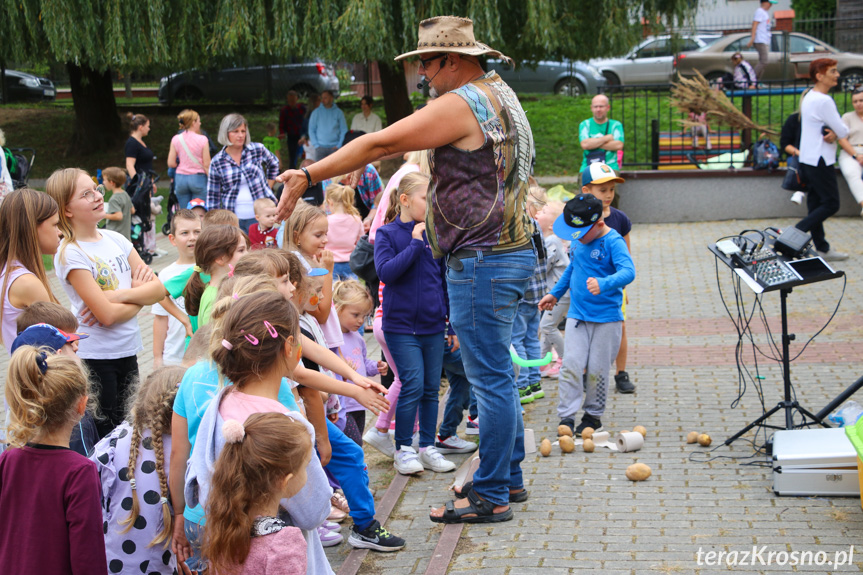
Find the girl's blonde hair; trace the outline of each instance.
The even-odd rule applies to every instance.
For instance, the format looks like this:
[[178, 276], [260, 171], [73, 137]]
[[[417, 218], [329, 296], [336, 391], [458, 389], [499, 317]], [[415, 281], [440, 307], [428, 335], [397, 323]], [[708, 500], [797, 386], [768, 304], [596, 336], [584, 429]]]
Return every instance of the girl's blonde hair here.
[[367, 289], [359, 282], [355, 280], [346, 280], [336, 282], [333, 287], [332, 299], [337, 311], [341, 311], [345, 307], [351, 305], [356, 305], [365, 306], [366, 311], [370, 313], [374, 306], [372, 298]]
[[49, 348], [39, 348], [24, 345], [18, 348], [11, 356], [5, 386], [5, 396], [11, 416], [11, 422], [7, 431], [7, 442], [14, 447], [21, 447], [61, 428], [71, 422], [77, 421], [80, 417], [76, 409], [81, 398], [89, 395], [90, 385], [87, 371], [76, 358], [56, 354]]
[[[44, 286], [52, 302], [59, 303], [53, 294], [44, 268], [37, 231], [38, 226], [59, 212], [57, 202], [47, 194], [27, 188], [22, 188], [9, 193], [0, 205], [0, 270], [6, 270], [0, 290], [0, 294], [7, 294], [11, 272], [15, 269], [11, 267], [13, 262], [18, 262], [22, 267], [35, 275]], [[0, 306], [0, 323], [2, 323], [4, 306]], [[0, 333], [0, 342], [10, 348], [12, 342], [3, 342]]]
[[207, 285], [201, 277], [201, 273], [210, 274], [217, 259], [224, 257], [231, 258], [236, 250], [239, 242], [243, 235], [242, 231], [237, 227], [224, 225], [207, 226], [198, 237], [195, 247], [195, 259], [196, 265], [201, 271], [193, 271], [184, 290], [186, 312], [192, 316], [197, 316], [199, 312], [200, 300]]
[[59, 227], [63, 235], [59, 250], [59, 260], [64, 266], [66, 262], [65, 251], [68, 245], [73, 243], [77, 245], [76, 234], [71, 220], [66, 214], [66, 208], [73, 198], [76, 191], [76, 182], [81, 175], [92, 177], [85, 171], [78, 168], [66, 168], [57, 170], [49, 177], [46, 183], [46, 193], [57, 202], [59, 218]]
[[179, 130], [187, 130], [191, 128], [195, 121], [199, 119], [200, 115], [196, 111], [189, 109], [184, 109], [179, 113], [177, 117], [179, 124]]
[[318, 207], [304, 202], [297, 202], [297, 206], [286, 223], [285, 226], [285, 239], [289, 250], [294, 250], [301, 251], [297, 242], [302, 231], [314, 221], [321, 217], [326, 218], [325, 212]]
[[254, 413], [243, 423], [244, 435], [240, 441], [225, 444], [215, 464], [206, 511], [207, 523], [204, 533], [203, 553], [210, 561], [213, 571], [217, 573], [235, 573], [249, 554], [254, 517], [250, 514], [252, 507], [268, 497], [276, 494], [285, 478], [291, 473], [297, 474], [312, 450], [311, 437], [304, 425], [280, 413]]
[[[163, 436], [171, 434], [171, 424], [173, 413], [173, 403], [186, 368], [179, 366], [164, 366], [153, 371], [143, 382], [139, 382], [129, 401], [126, 420], [132, 427], [132, 433], [127, 476], [130, 481], [134, 481], [140, 447], [142, 443], [145, 430], [150, 429], [152, 447], [156, 460], [156, 470], [159, 480], [162, 511], [162, 529], [147, 546], [151, 547], [161, 542], [165, 548], [169, 544], [173, 530], [173, 518], [168, 501], [169, 496], [167, 476], [165, 472], [164, 441]], [[132, 505], [129, 516], [118, 523], [127, 527], [120, 533], [126, 533], [132, 528], [139, 516], [140, 511], [137, 490], [132, 487]]]
[[213, 330], [211, 338], [211, 357], [218, 367], [221, 374], [240, 389], [248, 380], [264, 375], [273, 369], [275, 360], [283, 358], [285, 343], [290, 336], [296, 344], [299, 332], [297, 310], [279, 292], [263, 292], [240, 297]]
[[250, 252], [242, 257], [235, 266], [233, 275], [235, 278], [253, 275], [263, 275], [278, 278], [288, 274], [290, 268], [287, 260], [282, 254], [280, 250], [274, 249], [264, 249]]
[[429, 176], [420, 172], [412, 172], [403, 176], [399, 183], [397, 190], [391, 193], [389, 205], [386, 212], [384, 220], [386, 224], [394, 221], [401, 211], [401, 205], [400, 198], [402, 194], [407, 195], [409, 199], [417, 192], [427, 188], [430, 181]]
[[360, 212], [356, 209], [354, 201], [356, 193], [353, 188], [337, 183], [332, 183], [326, 189], [326, 201], [334, 206], [339, 206], [346, 214], [360, 218]]
[[430, 162], [430, 150], [421, 150], [408, 153], [405, 163], [418, 165], [420, 169], [420, 173], [430, 176], [431, 175]]

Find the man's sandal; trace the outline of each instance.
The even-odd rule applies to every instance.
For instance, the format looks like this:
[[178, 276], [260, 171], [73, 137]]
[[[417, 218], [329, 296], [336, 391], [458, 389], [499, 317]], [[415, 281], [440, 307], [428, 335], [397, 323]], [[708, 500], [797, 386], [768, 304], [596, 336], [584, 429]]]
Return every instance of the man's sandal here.
[[[509, 499], [510, 503], [517, 503], [526, 501], [528, 498], [528, 492], [524, 487], [519, 491], [509, 493]], [[469, 481], [461, 486], [461, 492], [453, 490], [456, 498], [461, 499], [465, 498], [473, 488], [473, 481]]]
[[[511, 508], [499, 513], [494, 513], [495, 505], [491, 502], [480, 499], [474, 491], [470, 491], [466, 496], [470, 504], [467, 508], [455, 508], [455, 501], [448, 501], [445, 506], [445, 512], [441, 517], [429, 516], [433, 522], [448, 524], [469, 523], [496, 523], [511, 520], [514, 514]], [[471, 517], [464, 517], [467, 515], [471, 515]]]

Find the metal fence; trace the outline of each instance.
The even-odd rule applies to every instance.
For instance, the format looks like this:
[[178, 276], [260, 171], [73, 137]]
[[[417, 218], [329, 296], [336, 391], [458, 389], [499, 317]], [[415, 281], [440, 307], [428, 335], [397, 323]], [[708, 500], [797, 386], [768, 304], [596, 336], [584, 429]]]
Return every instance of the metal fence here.
[[[681, 123], [690, 117], [670, 104], [670, 85], [649, 86], [621, 86], [608, 94], [611, 104], [610, 117], [623, 123], [625, 134], [624, 169], [702, 168], [743, 162], [741, 152], [748, 150], [762, 135], [749, 130], [734, 130], [715, 121], [707, 121], [710, 147], [704, 133], [695, 134]], [[806, 80], [766, 82], [758, 90], [726, 90], [725, 93], [734, 106], [757, 124], [776, 132], [770, 138], [778, 144], [778, 134], [786, 118], [798, 109], [800, 94], [810, 85]], [[841, 114], [852, 109], [850, 92], [835, 92], [833, 97]], [[750, 161], [748, 156], [745, 162], [748, 166]]]

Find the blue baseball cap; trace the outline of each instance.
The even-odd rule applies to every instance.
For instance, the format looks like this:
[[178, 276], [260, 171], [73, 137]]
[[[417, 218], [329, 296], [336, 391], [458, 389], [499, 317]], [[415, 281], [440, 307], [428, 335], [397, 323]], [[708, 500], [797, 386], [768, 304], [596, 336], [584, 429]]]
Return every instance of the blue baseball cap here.
[[190, 210], [196, 207], [203, 209], [208, 212], [205, 201], [199, 198], [194, 198], [187, 203], [186, 209]]
[[58, 352], [63, 346], [74, 341], [88, 338], [89, 334], [77, 333], [67, 333], [49, 324], [42, 323], [28, 327], [17, 336], [11, 345], [10, 352], [14, 353], [17, 348], [24, 345], [28, 345], [36, 347], [48, 347]]
[[603, 208], [602, 201], [591, 194], [580, 194], [565, 204], [563, 212], [555, 221], [553, 225], [553, 233], [565, 241], [574, 241], [587, 234], [590, 230], [602, 216]]

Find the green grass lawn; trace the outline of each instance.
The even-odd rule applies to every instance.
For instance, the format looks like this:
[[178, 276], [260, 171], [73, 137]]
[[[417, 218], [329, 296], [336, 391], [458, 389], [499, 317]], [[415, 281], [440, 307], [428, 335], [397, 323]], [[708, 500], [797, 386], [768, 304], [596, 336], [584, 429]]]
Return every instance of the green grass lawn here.
[[[68, 148], [68, 141], [73, 128], [74, 116], [71, 106], [64, 104], [16, 105], [0, 106], [0, 125], [5, 131], [8, 147], [33, 147], [37, 152], [32, 178], [45, 178], [57, 168], [76, 166], [95, 174], [96, 169], [112, 166], [125, 167], [124, 142], [118, 143], [113, 150], [85, 155]], [[522, 95], [521, 100], [532, 128], [536, 149], [536, 175], [541, 176], [576, 176], [582, 160], [582, 152], [578, 142], [578, 125], [590, 115], [590, 97], [573, 98], [547, 95]], [[624, 164], [650, 162], [651, 120], [658, 119], [660, 131], [683, 131], [678, 121], [684, 115], [669, 106], [668, 93], [639, 92], [612, 95], [612, 110], [610, 116], [623, 122], [626, 135]], [[141, 110], [136, 110], [120, 98], [118, 104], [124, 106], [123, 111], [131, 110], [144, 113], [151, 119], [151, 131], [146, 141], [156, 154], [154, 165], [157, 172], [165, 174], [169, 144], [178, 127], [174, 109], [149, 105], [140, 97]], [[256, 142], [266, 135], [266, 123], [278, 121], [278, 108], [247, 107], [239, 106], [233, 108], [223, 105], [216, 107], [200, 107], [203, 128], [215, 139], [221, 119], [227, 110], [235, 110], [246, 115], [252, 137]], [[797, 108], [798, 96], [761, 96], [753, 98], [754, 120], [759, 124], [772, 126], [778, 130], [787, 116]], [[359, 110], [357, 98], [346, 97], [339, 100], [349, 122]], [[838, 93], [835, 97], [841, 114], [851, 109], [849, 96]]]

